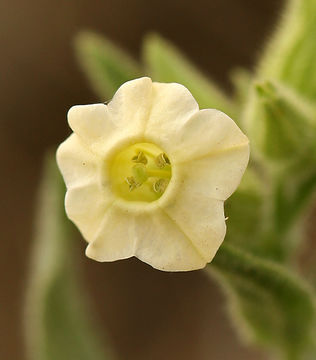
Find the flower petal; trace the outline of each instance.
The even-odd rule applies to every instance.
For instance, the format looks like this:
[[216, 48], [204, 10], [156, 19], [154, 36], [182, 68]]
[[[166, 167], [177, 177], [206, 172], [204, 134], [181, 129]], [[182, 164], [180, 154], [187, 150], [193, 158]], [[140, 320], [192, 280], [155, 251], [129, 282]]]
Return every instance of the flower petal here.
[[168, 154], [177, 162], [192, 160], [208, 154], [216, 153], [231, 148], [237, 147], [243, 144], [248, 144], [248, 139], [242, 132], [232, 119], [222, 112], [214, 109], [204, 109], [193, 115], [179, 130], [173, 140], [172, 147]]
[[100, 103], [99, 104], [85, 105], [78, 105], [71, 107], [68, 113], [68, 122], [72, 130], [88, 144], [94, 143], [95, 141], [99, 142], [103, 138], [115, 130], [115, 126], [112, 122], [108, 113], [107, 105]]
[[182, 85], [175, 83], [157, 83], [153, 82], [152, 102], [152, 106], [146, 127], [145, 133], [145, 137], [151, 139], [156, 143], [161, 145], [164, 150], [168, 153], [174, 138], [179, 130], [194, 113], [198, 112], [198, 105], [197, 103], [187, 88]]
[[249, 158], [249, 147], [247, 143], [240, 146], [221, 151], [212, 155], [207, 155], [195, 160], [181, 163], [177, 165], [181, 174], [183, 186], [187, 187], [189, 191], [194, 191], [198, 188], [200, 192], [211, 198], [221, 200], [226, 200], [235, 190], [239, 184], [243, 174], [247, 166]]
[[147, 77], [142, 78], [126, 82], [116, 92], [112, 100], [108, 105], [108, 109], [113, 122], [117, 126], [121, 132], [128, 134], [130, 136], [142, 136], [144, 131], [145, 125], [147, 121], [151, 105], [152, 87], [152, 83], [151, 79]]
[[152, 82], [150, 78], [144, 77], [142, 78], [126, 82], [116, 92], [111, 102], [107, 105], [102, 103], [90, 105], [77, 105], [72, 107], [68, 113], [68, 121], [70, 126], [75, 133], [97, 153], [104, 154], [113, 144], [117, 143], [120, 139], [133, 136], [142, 136], [151, 106]]
[[67, 187], [68, 188], [75, 186], [82, 186], [91, 183], [96, 183], [100, 177], [101, 165], [101, 158], [89, 150], [89, 149], [76, 134], [73, 134], [60, 145], [57, 151], [56, 157], [58, 165], [63, 176]]
[[184, 184], [179, 191], [179, 195], [166, 204], [163, 209], [174, 222], [179, 225], [185, 234], [192, 239], [195, 246], [208, 262], [212, 260], [223, 240], [226, 232], [226, 227], [224, 213], [224, 204], [222, 200], [213, 199], [209, 197], [198, 188], [192, 188], [189, 184]]
[[65, 201], [65, 207], [67, 215], [76, 225], [80, 230], [84, 238], [89, 242], [94, 238], [104, 218], [105, 213], [114, 200], [110, 193], [106, 193], [105, 189], [99, 184], [91, 184], [87, 186], [71, 188], [67, 191]]
[[96, 238], [88, 246], [86, 252], [87, 256], [98, 261], [112, 261], [129, 257], [134, 256], [158, 269], [168, 271], [187, 271], [201, 268], [205, 266], [206, 261], [197, 250], [191, 241], [171, 219], [162, 211], [158, 207], [153, 213], [135, 212], [129, 212], [113, 205], [107, 212], [103, 223]]
[[138, 228], [137, 234], [138, 238], [135, 256], [157, 269], [167, 271], [187, 271], [199, 269], [205, 266], [207, 261], [192, 241], [172, 219], [165, 213], [157, 208], [154, 214], [142, 214], [138, 220]]
[[93, 241], [91, 241], [86, 250], [86, 254], [88, 257], [98, 261], [113, 261], [130, 257], [134, 255], [135, 251], [135, 245], [137, 238], [135, 234], [135, 227], [136, 225], [135, 216], [113, 205], [104, 213], [103, 221]]

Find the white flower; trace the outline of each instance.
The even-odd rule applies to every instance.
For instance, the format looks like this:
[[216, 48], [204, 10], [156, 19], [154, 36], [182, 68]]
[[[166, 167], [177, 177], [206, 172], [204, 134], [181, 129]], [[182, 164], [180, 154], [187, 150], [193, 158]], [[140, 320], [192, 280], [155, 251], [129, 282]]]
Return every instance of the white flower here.
[[108, 105], [101, 104], [73, 106], [68, 113], [69, 124], [74, 132], [57, 150], [57, 161], [67, 186], [65, 205], [68, 217], [77, 225], [88, 244], [86, 251], [87, 256], [98, 261], [113, 261], [134, 256], [158, 269], [168, 271], [185, 271], [203, 268], [214, 256], [224, 238], [226, 229], [223, 205], [239, 184], [249, 159], [248, 139], [228, 116], [221, 112], [213, 109], [199, 110], [197, 102], [184, 86], [174, 83], [156, 83], [145, 77], [122, 84]]

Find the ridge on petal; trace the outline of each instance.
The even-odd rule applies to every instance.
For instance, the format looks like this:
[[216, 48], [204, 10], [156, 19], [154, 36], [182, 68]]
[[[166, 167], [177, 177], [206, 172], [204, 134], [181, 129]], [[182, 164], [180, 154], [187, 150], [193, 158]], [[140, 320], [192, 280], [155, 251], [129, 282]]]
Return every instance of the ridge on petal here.
[[185, 162], [193, 160], [229, 149], [248, 144], [249, 142], [248, 138], [243, 133], [232, 119], [221, 111], [213, 109], [204, 109], [192, 115], [174, 135], [173, 141], [171, 145], [170, 155], [173, 156], [176, 162]]
[[187, 236], [159, 207], [153, 215], [149, 214], [140, 214], [142, 226], [137, 227], [138, 240], [135, 256], [155, 268], [164, 271], [189, 271], [203, 268], [206, 265], [207, 261], [187, 237]]
[[170, 218], [174, 223], [178, 225], [208, 262], [210, 262], [224, 239], [226, 231], [226, 227], [224, 211], [224, 202], [221, 200], [213, 199], [198, 189], [190, 187], [190, 184], [183, 183], [180, 196], [177, 197], [166, 203], [163, 210]]
[[153, 85], [151, 79], [147, 77], [129, 81], [125, 83], [118, 89], [113, 98], [108, 105], [108, 109], [113, 122], [120, 130], [122, 132], [130, 136], [137, 136], [142, 137], [147, 123], [152, 102], [152, 89]]
[[134, 224], [135, 226], [135, 215], [129, 213], [125, 210], [118, 208], [113, 202], [104, 214], [103, 220], [96, 235], [86, 249], [86, 254], [88, 257], [100, 262], [111, 261], [128, 258], [134, 256], [137, 238], [135, 235]]
[[178, 131], [189, 118], [199, 110], [197, 102], [187, 88], [180, 84], [176, 83], [158, 83], [154, 82], [153, 85], [152, 100], [152, 104], [149, 117], [144, 132], [144, 136], [154, 140], [164, 148], [167, 153], [175, 135]]
[[204, 156], [199, 159], [176, 164], [181, 172], [183, 180], [183, 184], [193, 191], [197, 189], [209, 197], [220, 200], [226, 200], [235, 190], [239, 184], [249, 161], [249, 145], [245, 145], [221, 151], [214, 155]]

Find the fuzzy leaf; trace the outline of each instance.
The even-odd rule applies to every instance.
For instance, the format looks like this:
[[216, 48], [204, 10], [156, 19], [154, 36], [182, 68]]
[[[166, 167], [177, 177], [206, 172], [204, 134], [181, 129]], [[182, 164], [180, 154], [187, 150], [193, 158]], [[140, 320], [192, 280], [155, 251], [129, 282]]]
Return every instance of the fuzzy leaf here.
[[230, 309], [236, 325], [246, 339], [251, 340], [260, 345], [270, 348], [283, 355], [286, 360], [302, 359], [305, 352], [310, 350], [310, 346], [313, 342], [313, 328], [315, 324], [315, 300], [314, 295], [304, 281], [291, 273], [285, 268], [277, 264], [251, 255], [224, 242], [210, 266], [206, 269], [211, 273], [213, 269], [219, 277], [219, 281], [226, 291], [230, 301]]
[[230, 78], [234, 88], [234, 95], [235, 103], [239, 104], [239, 106], [242, 110], [244, 104], [247, 100], [252, 84], [252, 80], [253, 75], [247, 70], [243, 68], [234, 68], [230, 73]]
[[88, 32], [83, 32], [78, 35], [75, 41], [75, 48], [78, 60], [82, 68], [88, 77], [92, 87], [101, 99], [110, 99], [120, 85], [129, 80], [139, 77], [142, 73], [140, 68], [137, 63], [124, 52], [108, 40], [96, 34]]
[[225, 203], [225, 213], [228, 218], [227, 221], [227, 231], [225, 241], [231, 242], [235, 245], [247, 248], [250, 252], [256, 252], [256, 248], [261, 246], [262, 244], [252, 237], [254, 233], [258, 234], [261, 230], [263, 211], [263, 194], [262, 189], [264, 189], [263, 182], [256, 173], [253, 168], [252, 163], [250, 163], [246, 171], [238, 188], [235, 192]]
[[271, 40], [267, 45], [265, 52], [259, 65], [257, 74], [259, 78], [271, 78], [281, 81], [294, 88], [300, 93], [310, 99], [316, 101], [316, 42], [315, 38], [316, 30], [316, 0], [288, 0], [286, 7], [277, 30]]
[[316, 126], [316, 114], [315, 107], [293, 90], [276, 82], [267, 81], [256, 84], [255, 90], [252, 94], [245, 113], [245, 125], [256, 149], [266, 157], [273, 160], [282, 160], [286, 162], [292, 161], [298, 158], [314, 157], [315, 148]]
[[167, 41], [157, 35], [149, 35], [145, 40], [143, 50], [143, 55], [145, 64], [148, 68], [150, 76], [156, 81], [165, 82], [176, 82], [182, 84], [188, 88], [199, 104], [201, 108], [216, 108], [226, 113], [232, 117], [235, 112], [235, 107], [230, 99], [227, 98], [225, 94], [193, 65], [189, 62], [183, 54]]
[[[273, 216], [276, 230], [280, 235], [283, 232], [291, 230], [291, 226], [300, 221], [306, 209], [312, 204], [316, 194], [316, 172], [315, 161], [310, 161], [306, 159], [303, 161], [299, 161], [279, 174], [275, 182], [275, 207]], [[290, 176], [286, 175], [290, 172]]]
[[82, 360], [103, 360], [110, 359], [110, 355], [105, 354], [94, 333], [90, 322], [91, 318], [86, 317], [87, 310], [82, 298], [83, 294], [77, 282], [76, 271], [71, 254], [73, 253], [70, 223], [64, 214], [63, 200], [65, 189], [56, 165], [54, 156], [51, 154], [46, 161], [42, 181], [40, 187], [36, 220], [36, 228], [32, 261], [27, 293], [26, 304], [25, 332], [29, 358], [31, 360], [67, 360], [71, 359]]

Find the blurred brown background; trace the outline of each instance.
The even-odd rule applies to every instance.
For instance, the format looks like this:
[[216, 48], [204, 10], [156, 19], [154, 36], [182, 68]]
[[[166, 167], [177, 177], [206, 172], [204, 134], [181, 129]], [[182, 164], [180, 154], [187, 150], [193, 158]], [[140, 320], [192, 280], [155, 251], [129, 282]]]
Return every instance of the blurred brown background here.
[[[1, 225], [0, 360], [25, 360], [22, 329], [22, 306], [28, 266], [29, 253], [32, 243], [32, 215], [34, 208], [34, 198], [39, 181], [42, 157], [45, 149], [60, 142], [68, 133], [65, 115], [71, 105], [98, 101], [96, 95], [91, 92], [74, 59], [71, 43], [74, 36], [80, 29], [90, 29], [103, 33], [129, 51], [138, 59], [142, 36], [149, 31], [157, 31], [172, 41], [209, 75], [229, 91], [228, 71], [235, 66], [251, 67], [282, 6], [284, 1], [263, 0], [133, 0], [69, 0], [65, 1], [39, 0], [0, 0], [0, 99], [1, 209]], [[107, 330], [120, 359], [136, 360], [159, 359], [188, 360], [265, 359], [259, 353], [240, 344], [225, 313], [225, 300], [216, 284], [209, 281], [202, 271], [179, 274], [169, 274], [156, 271], [134, 259], [112, 263], [100, 264], [84, 258], [84, 241], [78, 241], [78, 260], [83, 264], [84, 282], [93, 304], [92, 308], [103, 326]]]

